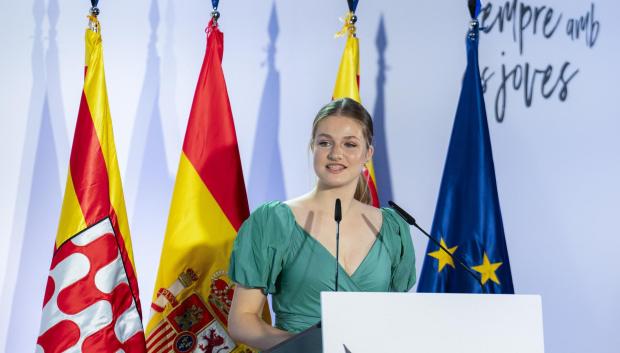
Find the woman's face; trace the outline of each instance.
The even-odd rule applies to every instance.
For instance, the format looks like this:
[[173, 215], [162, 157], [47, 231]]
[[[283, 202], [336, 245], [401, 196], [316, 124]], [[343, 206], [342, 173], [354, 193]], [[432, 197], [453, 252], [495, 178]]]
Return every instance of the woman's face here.
[[313, 139], [312, 149], [314, 158], [313, 165], [321, 185], [331, 188], [348, 185], [352, 183], [356, 184], [364, 165], [372, 156], [373, 150], [372, 146], [367, 147], [367, 142], [364, 136], [362, 125], [352, 118], [341, 116], [330, 116], [322, 120], [317, 126], [315, 135]]

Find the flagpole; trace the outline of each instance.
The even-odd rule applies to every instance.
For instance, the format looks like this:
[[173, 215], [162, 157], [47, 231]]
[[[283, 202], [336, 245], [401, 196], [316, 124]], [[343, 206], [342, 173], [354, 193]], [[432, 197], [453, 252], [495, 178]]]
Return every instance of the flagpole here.
[[[96, 19], [100, 13], [100, 11], [98, 7], [98, 1], [100, 0], [91, 0], [91, 7], [89, 11], [90, 15]], [[89, 29], [95, 33], [99, 31], [99, 28], [97, 20], [93, 21], [91, 17], [91, 19], [89, 19]]]
[[220, 12], [218, 11], [219, 1], [220, 0], [214, 0], [210, 1], [212, 2], [213, 11], [211, 13], [212, 20], [213, 22], [213, 26], [217, 26], [218, 24], [218, 22], [217, 22], [220, 17]]
[[347, 0], [347, 4], [349, 8], [350, 12], [355, 13], [357, 6], [359, 2], [359, 0]]
[[[349, 20], [349, 24], [355, 29], [355, 25], [357, 21], [357, 17], [355, 13], [359, 0], [347, 0], [348, 8], [349, 6], [349, 11], [351, 12], [351, 16]], [[353, 30], [353, 36], [356, 36], [356, 32], [357, 31]]]
[[472, 19], [476, 19], [478, 17], [477, 16], [481, 10], [481, 1], [479, 0], [468, 0], [468, 8]]
[[90, 13], [91, 15], [96, 17], [99, 15], [100, 11], [98, 7], [97, 8], [98, 2], [98, 0], [91, 0], [91, 6]]

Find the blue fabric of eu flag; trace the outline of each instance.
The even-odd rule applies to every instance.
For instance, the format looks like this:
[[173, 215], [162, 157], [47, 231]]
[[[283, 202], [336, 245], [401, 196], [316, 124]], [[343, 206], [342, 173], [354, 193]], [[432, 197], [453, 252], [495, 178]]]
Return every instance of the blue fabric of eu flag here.
[[479, 282], [435, 244], [429, 241], [418, 286], [418, 292], [484, 293], [514, 293], [513, 285], [496, 184], [494, 166], [478, 62], [478, 44], [479, 30], [477, 21], [473, 20], [466, 38], [467, 56], [467, 64], [449, 146], [431, 232], [432, 236], [439, 241], [453, 254], [459, 256], [463, 261], [479, 278]]

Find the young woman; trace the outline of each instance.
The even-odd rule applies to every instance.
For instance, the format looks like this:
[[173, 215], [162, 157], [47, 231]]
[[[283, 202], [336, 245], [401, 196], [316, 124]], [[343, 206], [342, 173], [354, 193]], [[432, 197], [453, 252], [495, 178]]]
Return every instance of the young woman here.
[[[321, 109], [314, 120], [310, 145], [317, 182], [313, 190], [298, 198], [283, 202], [275, 201], [260, 206], [242, 226], [236, 239], [230, 261], [229, 276], [237, 284], [229, 316], [229, 332], [235, 340], [259, 349], [267, 349], [320, 321], [320, 291], [333, 291], [335, 284], [336, 223], [334, 219], [335, 200], [340, 198], [342, 207], [342, 220], [340, 224], [339, 277], [338, 291], [408, 291], [415, 282], [415, 269], [414, 252], [408, 226], [392, 209], [378, 209], [370, 205], [370, 195], [362, 172], [365, 164], [371, 159], [374, 150], [372, 145], [373, 131], [371, 117], [362, 105], [351, 99], [345, 98], [329, 103]], [[276, 315], [275, 328], [260, 319], [267, 294], [272, 294], [273, 309]]]

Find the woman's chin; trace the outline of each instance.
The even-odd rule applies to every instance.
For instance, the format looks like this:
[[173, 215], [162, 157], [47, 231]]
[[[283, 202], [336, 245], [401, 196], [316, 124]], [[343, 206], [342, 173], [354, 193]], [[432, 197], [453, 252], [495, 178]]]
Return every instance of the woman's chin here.
[[320, 178], [318, 184], [320, 189], [328, 190], [331, 189], [345, 188], [354, 185], [356, 185], [357, 181], [356, 179], [347, 178], [343, 176], [344, 177], [339, 177], [340, 175], [331, 175], [327, 177]]

